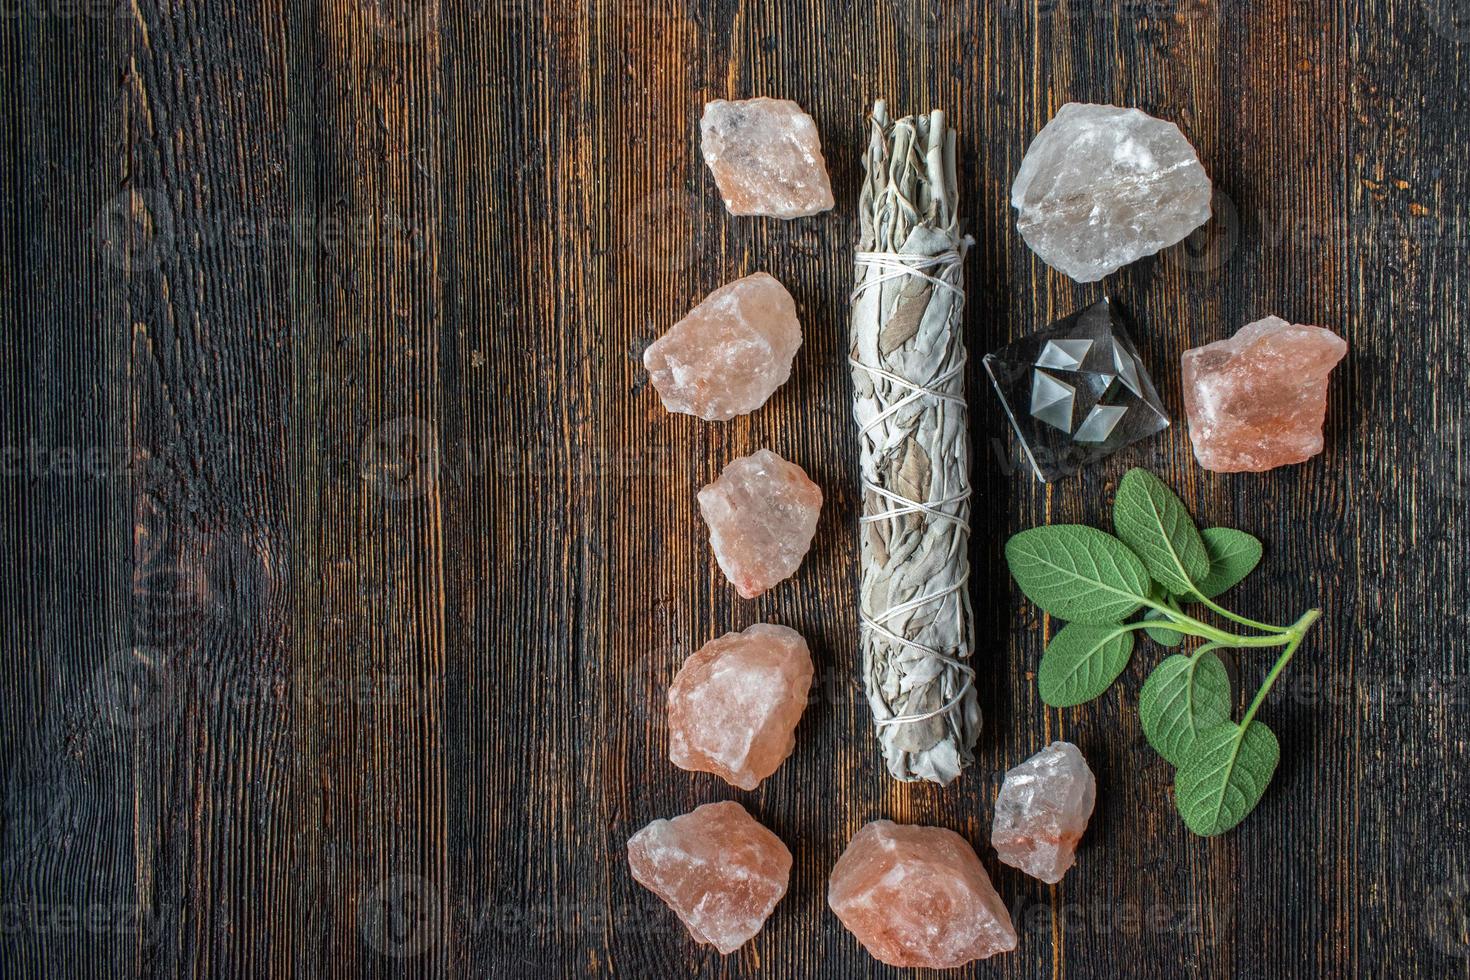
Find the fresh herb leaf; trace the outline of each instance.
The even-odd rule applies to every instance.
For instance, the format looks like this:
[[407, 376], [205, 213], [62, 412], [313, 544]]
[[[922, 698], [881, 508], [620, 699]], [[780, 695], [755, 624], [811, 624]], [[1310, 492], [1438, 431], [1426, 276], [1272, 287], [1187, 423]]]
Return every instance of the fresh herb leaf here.
[[1192, 656], [1176, 654], [1165, 659], [1152, 672], [1142, 688], [1139, 698], [1139, 716], [1144, 733], [1149, 742], [1162, 757], [1176, 767], [1184, 763], [1202, 731], [1229, 721], [1231, 710], [1230, 681], [1224, 665], [1214, 651], [1202, 649]]
[[1233, 828], [1251, 812], [1261, 799], [1279, 762], [1280, 750], [1276, 737], [1264, 724], [1252, 721], [1246, 729], [1232, 721], [1203, 731], [1175, 776], [1175, 804], [1189, 829], [1202, 836], [1214, 836]]
[[1037, 680], [1039, 695], [1045, 703], [1054, 707], [1075, 706], [1098, 697], [1111, 685], [1127, 666], [1134, 646], [1133, 632], [1125, 626], [1099, 626], [1071, 623], [1060, 630], [1046, 647], [1039, 666]]
[[1065, 620], [1096, 625], [1116, 624], [1133, 613], [1147, 600], [1151, 583], [1143, 562], [1118, 539], [1094, 528], [1080, 525], [1053, 525], [1020, 532], [1008, 540], [1005, 551], [1010, 570], [1023, 592], [1047, 613]]
[[[1178, 631], [1161, 626], [1150, 626], [1145, 628], [1147, 635], [1157, 643], [1167, 648], [1177, 647], [1183, 642], [1184, 636]], [[1150, 609], [1145, 613], [1144, 620], [1149, 621], [1168, 622], [1168, 615], [1160, 610]]]
[[[1157, 645], [1164, 646], [1176, 646], [1185, 642], [1185, 635], [1178, 630], [1160, 626], [1147, 626], [1144, 630]], [[1176, 599], [1161, 589], [1154, 589], [1154, 601], [1172, 608], [1179, 608]], [[1143, 619], [1157, 623], [1167, 623], [1170, 614], [1163, 610], [1148, 610]]]
[[1263, 545], [1258, 539], [1246, 532], [1230, 528], [1207, 528], [1201, 534], [1210, 559], [1210, 572], [1197, 582], [1197, 591], [1206, 598], [1213, 598], [1230, 589], [1249, 575], [1260, 561], [1263, 554]]
[[1172, 594], [1190, 593], [1211, 571], [1210, 559], [1199, 531], [1180, 499], [1153, 474], [1141, 469], [1132, 469], [1123, 478], [1114, 501], [1114, 525], [1119, 536], [1141, 558], [1154, 578]]

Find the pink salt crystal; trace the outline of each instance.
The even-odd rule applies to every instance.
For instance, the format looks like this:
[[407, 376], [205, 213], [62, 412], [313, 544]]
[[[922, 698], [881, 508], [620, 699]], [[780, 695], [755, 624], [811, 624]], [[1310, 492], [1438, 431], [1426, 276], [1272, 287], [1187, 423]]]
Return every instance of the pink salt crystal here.
[[716, 289], [644, 352], [643, 363], [666, 409], [720, 422], [758, 409], [789, 376], [793, 359], [803, 340], [794, 300], [778, 280], [761, 271]]
[[951, 968], [1017, 948], [1017, 936], [1007, 910], [972, 847], [959, 835], [944, 828], [900, 825], [880, 819], [864, 826], [854, 837], [834, 867], [829, 881], [828, 904], [874, 958], [897, 967]]
[[1242, 328], [1231, 338], [1187, 351], [1182, 356], [1185, 403], [1195, 455], [1201, 466], [1217, 472], [1262, 471], [1307, 460], [1322, 451], [1328, 380], [1331, 370], [1346, 355], [1347, 343], [1330, 330], [1315, 326], [1292, 324], [1272, 315]]
[[755, 789], [764, 778], [772, 774], [791, 753], [795, 744], [794, 730], [805, 708], [814, 668], [805, 640], [794, 630], [774, 624], [756, 624], [741, 632], [731, 632], [709, 642], [684, 662], [669, 689], [670, 760], [682, 769], [714, 773], [745, 791]]
[[634, 878], [674, 910], [696, 941], [713, 945], [723, 954], [731, 953], [757, 934], [779, 899], [786, 893], [792, 861], [791, 853], [776, 835], [756, 821], [738, 802], [720, 802], [700, 806], [692, 812], [666, 820], [654, 820], [628, 841], [628, 860]]
[[791, 100], [757, 98], [743, 101], [714, 100], [706, 105], [701, 123], [701, 148], [729, 212], [736, 215], [764, 215], [787, 219], [809, 215], [832, 209], [834, 201], [816, 126], [810, 116]]
[[1055, 884], [1074, 863], [1076, 848], [1093, 811], [1096, 797], [1095, 779], [1079, 749], [1069, 742], [1055, 742], [1007, 772], [995, 805], [991, 840], [1000, 860], [1042, 881]]
[[767, 448], [729, 463], [717, 479], [699, 491], [698, 503], [710, 531], [711, 543], [721, 569], [743, 598], [754, 598], [793, 574], [810, 548], [822, 503], [822, 492], [799, 465], [788, 462]]

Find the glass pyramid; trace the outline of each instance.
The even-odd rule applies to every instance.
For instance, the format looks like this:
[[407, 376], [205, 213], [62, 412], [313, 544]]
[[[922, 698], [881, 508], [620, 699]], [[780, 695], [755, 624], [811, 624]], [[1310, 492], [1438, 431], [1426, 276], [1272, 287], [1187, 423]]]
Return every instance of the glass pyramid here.
[[1139, 357], [1117, 305], [1106, 299], [984, 357], [983, 363], [1003, 403], [1006, 412], [1039, 479], [1050, 483], [1130, 444], [1168, 428], [1170, 420]]

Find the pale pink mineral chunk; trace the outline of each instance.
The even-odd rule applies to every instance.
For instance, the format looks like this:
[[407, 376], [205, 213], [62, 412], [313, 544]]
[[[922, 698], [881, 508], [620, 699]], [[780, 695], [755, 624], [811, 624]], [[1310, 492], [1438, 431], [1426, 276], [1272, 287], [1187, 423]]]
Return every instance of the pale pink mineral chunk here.
[[628, 859], [633, 878], [672, 908], [697, 942], [712, 944], [723, 954], [731, 953], [757, 934], [787, 888], [793, 855], [776, 835], [756, 821], [738, 802], [722, 802], [703, 805], [689, 813], [666, 820], [654, 820], [628, 841]]
[[794, 300], [780, 282], [762, 271], [717, 288], [644, 352], [643, 363], [666, 409], [716, 422], [759, 409], [790, 375], [793, 359], [803, 340]]
[[1096, 781], [1079, 749], [1071, 743], [1056, 741], [1006, 773], [995, 807], [991, 839], [1000, 860], [1042, 881], [1056, 884], [1075, 861], [1075, 850], [1095, 807]]
[[795, 572], [812, 543], [823, 498], [820, 488], [808, 478], [804, 470], [766, 448], [728, 463], [718, 478], [698, 492], [698, 504], [710, 531], [711, 543], [720, 568], [742, 597], [754, 599]]
[[796, 631], [776, 624], [756, 624], [741, 632], [731, 632], [709, 642], [684, 662], [669, 688], [670, 760], [681, 769], [714, 773], [740, 789], [753, 790], [779, 767], [794, 749], [796, 726], [806, 706], [814, 668], [805, 640]]
[[1290, 323], [1272, 315], [1242, 328], [1229, 339], [1186, 351], [1182, 356], [1185, 403], [1195, 455], [1202, 467], [1218, 472], [1261, 471], [1305, 461], [1322, 451], [1328, 379], [1332, 369], [1347, 353], [1347, 343], [1328, 328]]
[[834, 200], [816, 126], [810, 116], [791, 100], [756, 98], [742, 101], [717, 100], [706, 104], [701, 124], [702, 153], [713, 174], [728, 211], [736, 215], [764, 215], [787, 219], [815, 214], [833, 208]]
[[899, 825], [883, 819], [866, 824], [854, 837], [834, 867], [829, 882], [828, 901], [835, 914], [877, 960], [899, 967], [952, 968], [1017, 948], [1017, 935], [1007, 910], [972, 847], [959, 835], [945, 828]]

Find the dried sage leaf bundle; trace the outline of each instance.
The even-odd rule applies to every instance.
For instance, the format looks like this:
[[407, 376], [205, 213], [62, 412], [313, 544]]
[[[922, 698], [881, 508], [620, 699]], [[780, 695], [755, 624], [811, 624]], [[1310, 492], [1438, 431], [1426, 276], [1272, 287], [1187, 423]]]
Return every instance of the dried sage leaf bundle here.
[[941, 112], [892, 120], [883, 101], [874, 103], [860, 204], [861, 231], [856, 257], [850, 328], [850, 360], [854, 385], [854, 416], [860, 430], [863, 513], [861, 520], [861, 644], [865, 685], [886, 764], [894, 778], [948, 783], [971, 761], [981, 722], [970, 659], [974, 646], [973, 614], [967, 586], [969, 571], [970, 453], [965, 385], [966, 348], [962, 334], [963, 258], [970, 242], [959, 230], [956, 170], [956, 136]]

